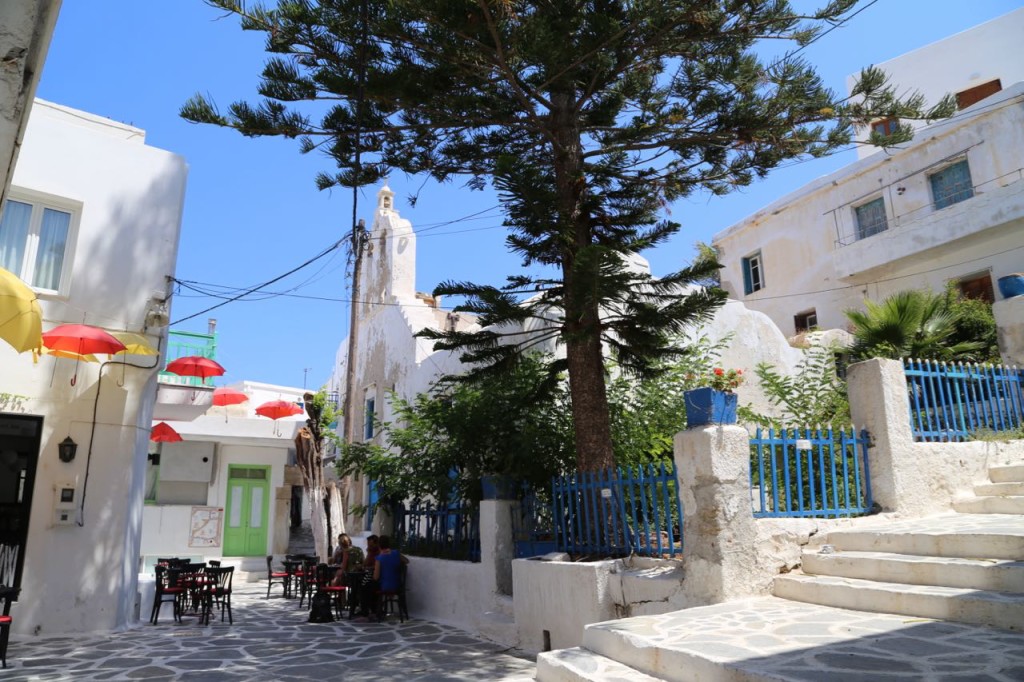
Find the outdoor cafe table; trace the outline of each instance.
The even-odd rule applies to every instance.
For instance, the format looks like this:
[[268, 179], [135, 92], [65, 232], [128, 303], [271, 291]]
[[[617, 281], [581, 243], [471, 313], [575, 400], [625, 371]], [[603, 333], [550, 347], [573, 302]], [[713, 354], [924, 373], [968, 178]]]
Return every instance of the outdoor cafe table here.
[[302, 566], [303, 561], [299, 559], [284, 559], [282, 562], [287, 576], [285, 581], [284, 598], [294, 598], [293, 582], [300, 577], [296, 575], [298, 570]]

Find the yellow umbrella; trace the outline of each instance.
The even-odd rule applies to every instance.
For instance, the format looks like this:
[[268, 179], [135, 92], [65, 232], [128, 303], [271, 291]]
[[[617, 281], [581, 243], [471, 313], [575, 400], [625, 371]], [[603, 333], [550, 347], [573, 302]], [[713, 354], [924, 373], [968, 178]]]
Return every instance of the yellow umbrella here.
[[93, 354], [78, 354], [70, 351], [58, 350], [44, 349], [43, 353], [50, 356], [85, 362], [95, 363], [99, 362], [98, 358]]
[[42, 315], [36, 295], [23, 281], [7, 270], [0, 268], [0, 337], [20, 353], [31, 350], [39, 350], [42, 346]]
[[128, 354], [154, 356], [160, 354], [142, 334], [130, 332], [111, 332], [111, 334], [125, 345], [125, 350], [121, 351], [115, 354]]

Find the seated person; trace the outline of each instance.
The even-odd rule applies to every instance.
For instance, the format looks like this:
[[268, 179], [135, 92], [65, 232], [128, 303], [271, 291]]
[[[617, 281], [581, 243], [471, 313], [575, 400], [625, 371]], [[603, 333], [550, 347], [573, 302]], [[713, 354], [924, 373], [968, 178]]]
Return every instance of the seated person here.
[[363, 566], [364, 570], [372, 572], [374, 569], [376, 558], [380, 552], [378, 541], [379, 539], [377, 535], [371, 535], [367, 537], [367, 546], [366, 555], [364, 559]]
[[330, 583], [335, 586], [343, 586], [345, 573], [349, 570], [349, 559], [352, 542], [350, 537], [345, 532], [338, 535], [338, 544], [332, 556], [331, 563], [339, 567]]
[[408, 558], [391, 548], [390, 537], [383, 535], [378, 538], [379, 553], [376, 557], [372, 579], [365, 583], [362, 590], [360, 616], [359, 620], [366, 621], [372, 608], [376, 612], [378, 599], [377, 592], [396, 592], [400, 586], [400, 565], [408, 564]]

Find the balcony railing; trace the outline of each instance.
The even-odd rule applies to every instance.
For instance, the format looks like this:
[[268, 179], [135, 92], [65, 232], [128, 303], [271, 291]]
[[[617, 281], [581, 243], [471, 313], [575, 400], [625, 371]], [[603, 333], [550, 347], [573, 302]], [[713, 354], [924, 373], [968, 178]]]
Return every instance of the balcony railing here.
[[[1011, 185], [1024, 179], [1024, 168], [1019, 168], [1002, 175], [973, 185], [967, 183], [957, 184], [947, 187], [943, 196], [932, 196], [930, 201], [913, 209], [907, 210], [867, 226], [858, 226], [855, 218], [845, 221], [841, 220], [837, 227], [838, 235], [835, 243], [837, 248], [845, 247], [883, 232], [893, 230], [916, 222], [949, 206], [981, 196], [990, 191]], [[898, 207], [903, 186], [898, 182], [885, 186], [885, 201], [894, 212]], [[846, 206], [836, 207], [835, 211], [851, 210]]]
[[[182, 357], [198, 356], [216, 360], [216, 334], [209, 334], [171, 330], [168, 337], [167, 363]], [[160, 371], [159, 380], [164, 383], [191, 386], [213, 386], [213, 381], [210, 377], [204, 380], [197, 377], [180, 376], [166, 371]]]

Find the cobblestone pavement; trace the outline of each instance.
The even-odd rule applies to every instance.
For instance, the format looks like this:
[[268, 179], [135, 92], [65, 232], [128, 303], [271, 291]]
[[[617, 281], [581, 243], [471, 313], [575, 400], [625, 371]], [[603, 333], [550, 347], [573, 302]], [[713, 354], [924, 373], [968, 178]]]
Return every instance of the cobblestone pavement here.
[[[298, 601], [275, 596], [264, 600], [266, 587], [256, 583], [236, 586], [233, 601], [234, 625], [213, 620], [211, 626], [199, 626], [195, 617], [186, 616], [181, 625], [173, 622], [170, 606], [164, 606], [157, 626], [146, 623], [119, 633], [51, 636], [36, 638], [12, 635], [8, 651], [8, 670], [0, 670], [2, 682], [30, 680], [165, 680], [225, 682], [236, 680], [341, 680], [357, 682], [373, 680], [413, 682], [455, 680], [520, 682], [533, 679], [535, 663], [455, 628], [413, 619], [400, 624], [397, 619], [382, 623], [341, 622], [310, 625], [307, 610], [298, 608]], [[144, 618], [151, 605], [143, 605]]]

